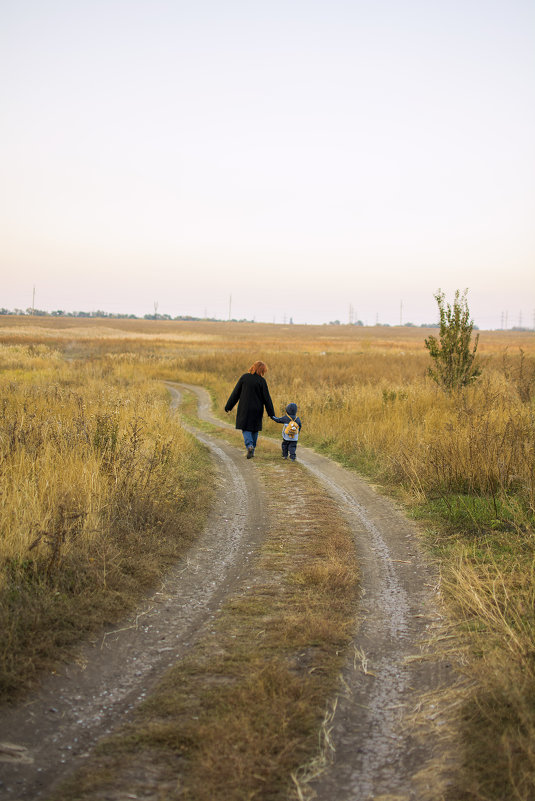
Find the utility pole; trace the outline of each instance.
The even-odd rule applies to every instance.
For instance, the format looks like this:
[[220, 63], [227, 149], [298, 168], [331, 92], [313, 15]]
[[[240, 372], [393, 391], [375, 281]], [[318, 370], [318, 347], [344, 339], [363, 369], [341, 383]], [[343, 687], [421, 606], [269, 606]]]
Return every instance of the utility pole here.
[[350, 304], [349, 307], [349, 323], [351, 326], [354, 322], [354, 309], [352, 304]]
[[228, 317], [229, 322], [232, 318], [232, 296], [230, 293], [229, 298]]
[[522, 311], [520, 311], [519, 314], [519, 324], [518, 322], [519, 328], [522, 328]]
[[158, 311], [159, 304], [158, 301], [154, 301], [154, 319], [157, 319]]
[[400, 304], [400, 326], [402, 326], [403, 312], [403, 302], [401, 299]]
[[32, 316], [34, 315], [35, 311], [35, 285], [33, 286], [32, 301]]
[[502, 311], [501, 314], [501, 323], [500, 327], [502, 331], [504, 328], [504, 311]]
[[508, 325], [508, 312], [506, 309], [505, 314], [505, 328], [507, 331]]

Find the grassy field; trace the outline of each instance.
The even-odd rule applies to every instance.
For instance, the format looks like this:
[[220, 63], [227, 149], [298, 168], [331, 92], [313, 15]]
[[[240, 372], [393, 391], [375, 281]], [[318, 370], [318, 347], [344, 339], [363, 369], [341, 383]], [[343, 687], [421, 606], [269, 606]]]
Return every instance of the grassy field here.
[[[119, 453], [132, 448], [134, 409], [123, 408], [123, 400], [134, 388], [164, 402], [155, 382], [164, 378], [202, 384], [210, 388], [218, 414], [239, 375], [258, 357], [269, 363], [267, 377], [276, 410], [296, 401], [303, 424], [302, 441], [363, 472], [402, 501], [421, 525], [424, 539], [441, 566], [443, 592], [465, 645], [459, 656], [467, 673], [475, 679], [473, 695], [463, 714], [466, 799], [535, 798], [535, 611], [534, 607], [535, 517], [535, 334], [531, 332], [481, 332], [480, 346], [483, 374], [477, 383], [457, 394], [447, 396], [424, 375], [430, 360], [423, 342], [429, 331], [413, 328], [193, 323], [139, 321], [5, 318], [0, 321], [4, 415], [2, 425], [2, 539], [4, 573], [24, 586], [28, 576], [52, 577], [58, 543], [66, 558], [73, 543], [89, 542], [100, 525], [88, 499], [94, 497], [90, 478], [73, 467], [77, 481], [66, 498], [60, 490], [65, 481], [41, 488], [44, 499], [56, 499], [48, 506], [18, 496], [20, 482], [9, 479], [25, 460], [33, 472], [33, 486], [38, 487], [40, 475], [30, 454], [48, 447], [51, 453], [64, 435], [70, 459], [82, 448], [99, 462], [97, 474], [109, 483], [115, 432], [121, 432]], [[55, 393], [70, 422], [85, 415], [75, 405], [97, 398], [89, 427], [91, 445], [84, 445], [82, 422], [69, 435], [53, 415]], [[148, 426], [145, 465], [157, 451], [154, 430]], [[280, 428], [268, 422], [265, 432], [280, 435]], [[23, 507], [24, 524], [14, 523]], [[143, 501], [150, 510], [152, 490]], [[115, 507], [105, 503], [106, 516]]]
[[63, 354], [44, 345], [0, 345], [1, 400], [0, 415], [0, 643], [0, 699], [12, 698], [30, 686], [43, 668], [51, 668], [84, 634], [123, 615], [173, 562], [202, 525], [210, 501], [209, 492], [197, 492], [200, 481], [209, 489], [211, 470], [205, 451], [170, 418], [166, 391], [153, 382], [134, 376], [125, 381], [111, 365], [98, 360], [66, 361]]

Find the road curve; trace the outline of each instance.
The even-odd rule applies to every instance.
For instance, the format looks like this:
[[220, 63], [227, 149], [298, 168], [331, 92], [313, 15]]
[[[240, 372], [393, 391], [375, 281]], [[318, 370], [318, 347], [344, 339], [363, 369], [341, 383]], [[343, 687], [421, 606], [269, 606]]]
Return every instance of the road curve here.
[[[150, 689], [167, 668], [185, 655], [202, 634], [227, 596], [238, 586], [264, 535], [262, 489], [238, 450], [200, 432], [194, 433], [210, 450], [220, 477], [213, 509], [203, 533], [157, 590], [131, 616], [80, 649], [75, 661], [44, 680], [40, 690], [24, 704], [0, 711], [0, 798], [32, 801], [45, 797], [54, 785], [75, 769], [96, 741], [124, 721], [131, 709], [145, 698]], [[174, 387], [171, 391], [173, 407], [179, 402], [179, 391]]]
[[[309, 783], [317, 798], [332, 801], [364, 801], [386, 797], [402, 801], [436, 800], [442, 797], [440, 787], [447, 779], [435, 761], [443, 744], [432, 730], [415, 726], [414, 713], [426, 694], [444, 690], [457, 681], [449, 662], [439, 650], [424, 656], [422, 649], [439, 633], [442, 623], [437, 594], [437, 575], [420, 546], [415, 528], [390, 500], [380, 495], [354, 473], [299, 443], [298, 458], [322, 483], [336, 502], [352, 529], [361, 567], [361, 603], [350, 662], [346, 667], [330, 735], [333, 747], [329, 765], [320, 777]], [[181, 384], [182, 388], [194, 393], [197, 398], [200, 418], [220, 426], [229, 426], [213, 415], [208, 391], [195, 385]]]

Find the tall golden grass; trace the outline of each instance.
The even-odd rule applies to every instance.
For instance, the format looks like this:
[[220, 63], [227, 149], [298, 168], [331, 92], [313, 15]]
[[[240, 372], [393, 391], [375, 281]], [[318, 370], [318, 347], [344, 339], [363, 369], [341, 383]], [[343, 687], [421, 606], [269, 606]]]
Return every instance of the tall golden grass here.
[[472, 657], [466, 668], [475, 680], [473, 690], [462, 712], [461, 738], [466, 753], [459, 785], [464, 788], [462, 793], [452, 793], [452, 800], [477, 799], [519, 799], [529, 801], [535, 797], [535, 559], [535, 536], [532, 528], [521, 532], [504, 531], [482, 536], [471, 542], [465, 537], [459, 536], [442, 548], [443, 572], [443, 586], [452, 607], [466, 628], [465, 638], [471, 647]]
[[92, 628], [117, 616], [169, 565], [200, 523], [206, 499], [201, 501], [194, 488], [205, 477], [206, 461], [198, 445], [170, 418], [165, 390], [145, 380], [121, 379], [107, 361], [65, 362], [58, 352], [39, 346], [0, 346], [0, 363], [3, 377], [0, 410], [0, 631], [0, 695], [6, 697], [31, 681], [40, 668], [57, 658], [64, 646]]

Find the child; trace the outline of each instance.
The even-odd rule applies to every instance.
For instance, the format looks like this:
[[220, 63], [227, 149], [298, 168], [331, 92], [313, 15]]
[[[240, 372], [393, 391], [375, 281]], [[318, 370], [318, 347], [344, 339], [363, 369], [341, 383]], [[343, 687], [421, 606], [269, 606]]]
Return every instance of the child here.
[[[296, 461], [296, 452], [298, 436], [301, 429], [301, 422], [300, 418], [296, 416], [297, 412], [297, 405], [294, 403], [289, 403], [286, 407], [286, 414], [280, 417], [271, 417], [275, 422], [284, 424], [282, 431], [282, 458], [287, 459], [289, 454], [290, 459]], [[296, 422], [297, 426], [289, 425]]]

